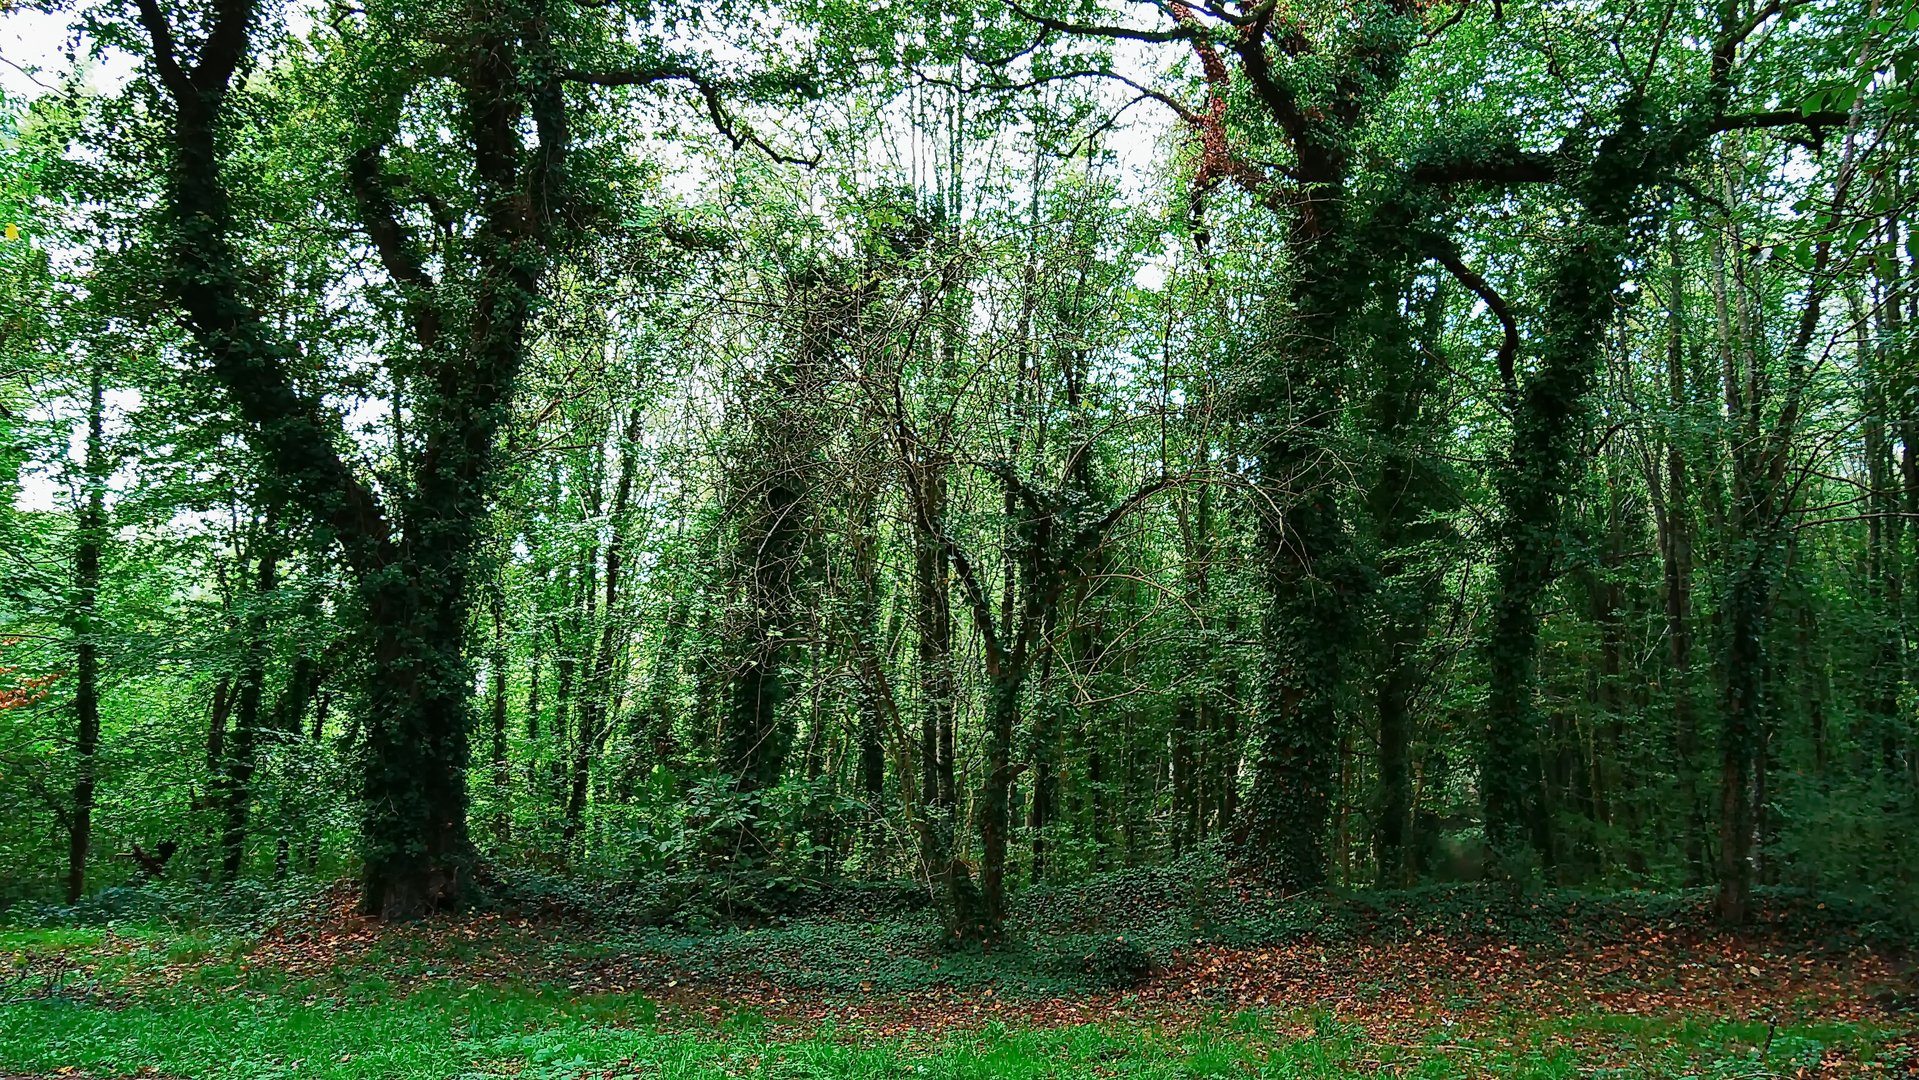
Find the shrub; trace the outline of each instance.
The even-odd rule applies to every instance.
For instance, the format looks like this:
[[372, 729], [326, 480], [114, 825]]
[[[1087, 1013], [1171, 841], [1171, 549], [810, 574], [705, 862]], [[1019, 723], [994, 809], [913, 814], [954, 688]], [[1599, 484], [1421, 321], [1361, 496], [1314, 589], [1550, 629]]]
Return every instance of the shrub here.
[[1121, 936], [1098, 941], [1079, 958], [1078, 973], [1093, 989], [1122, 990], [1138, 987], [1154, 973], [1157, 966], [1145, 948], [1135, 942]]

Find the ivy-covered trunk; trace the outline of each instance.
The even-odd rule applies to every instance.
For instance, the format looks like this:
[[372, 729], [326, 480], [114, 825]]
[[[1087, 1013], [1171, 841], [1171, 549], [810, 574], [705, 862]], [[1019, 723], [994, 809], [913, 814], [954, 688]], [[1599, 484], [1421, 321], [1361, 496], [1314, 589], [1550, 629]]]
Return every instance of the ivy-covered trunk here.
[[1555, 575], [1563, 494], [1576, 479], [1587, 392], [1596, 376], [1604, 328], [1611, 315], [1611, 298], [1618, 281], [1619, 231], [1600, 228], [1573, 242], [1552, 283], [1547, 347], [1534, 377], [1527, 384], [1514, 417], [1512, 446], [1497, 483], [1505, 516], [1499, 532], [1498, 589], [1487, 646], [1490, 691], [1482, 746], [1481, 779], [1488, 844], [1508, 876], [1522, 876], [1527, 851], [1541, 869], [1553, 866], [1553, 832], [1541, 797], [1538, 758], [1539, 722], [1533, 699], [1538, 675], [1539, 611]]
[[[1339, 466], [1348, 384], [1376, 274], [1399, 236], [1375, 235], [1352, 201], [1353, 151], [1359, 133], [1403, 77], [1406, 57], [1417, 41], [1419, 21], [1411, 4], [1388, 1], [1357, 13], [1366, 45], [1345, 51], [1312, 78], [1333, 88], [1325, 103], [1302, 83], [1293, 62], [1313, 45], [1290, 20], [1254, 15], [1232, 47], [1263, 111], [1284, 132], [1295, 159], [1285, 184], [1233, 157], [1221, 129], [1201, 123], [1206, 169], [1255, 189], [1269, 206], [1286, 211], [1288, 281], [1283, 308], [1249, 371], [1255, 386], [1244, 408], [1258, 461], [1258, 537], [1268, 590], [1251, 789], [1239, 808], [1234, 841], [1240, 860], [1286, 890], [1316, 889], [1327, 879], [1327, 842], [1341, 713], [1353, 696], [1354, 667], [1372, 575], [1354, 547], [1340, 493], [1343, 479]], [[1192, 39], [1214, 92], [1215, 116], [1227, 114], [1226, 65], [1209, 39]], [[1190, 8], [1173, 8], [1189, 31], [1198, 27]], [[1276, 54], [1265, 37], [1285, 25]]]
[[1024, 687], [1025, 659], [1009, 655], [1001, 660], [998, 670], [989, 672], [985, 774], [981, 791], [980, 814], [981, 862], [980, 889], [982, 897], [981, 934], [992, 942], [1003, 936], [1007, 904], [1006, 873], [1010, 819], [1010, 791], [1014, 776], [1011, 748], [1020, 710], [1020, 697]]
[[363, 692], [367, 742], [363, 794], [363, 909], [385, 918], [411, 918], [459, 902], [471, 856], [467, 818], [471, 672], [464, 654], [464, 606], [443, 602], [399, 579], [389, 588], [372, 591], [368, 635], [373, 674]]
[[1289, 891], [1318, 887], [1326, 877], [1326, 839], [1335, 771], [1334, 748], [1349, 677], [1349, 657], [1357, 644], [1366, 585], [1340, 506], [1332, 445], [1341, 417], [1350, 325], [1365, 299], [1367, 264], [1353, 250], [1354, 239], [1346, 232], [1331, 184], [1314, 222], [1324, 235], [1301, 249], [1284, 324], [1271, 346], [1283, 351], [1284, 360], [1267, 362], [1251, 412], [1259, 428], [1258, 461], [1263, 494], [1258, 535], [1271, 597], [1263, 632], [1264, 649], [1251, 789], [1241, 807], [1235, 845], [1241, 861]]
[[[396, 216], [376, 146], [356, 153], [348, 170], [369, 237], [400, 294], [425, 371], [415, 408], [422, 449], [400, 488], [384, 498], [337, 453], [339, 426], [319, 400], [294, 385], [300, 351], [253, 302], [254, 285], [241, 250], [223, 167], [231, 86], [249, 51], [255, 6], [247, 0], [217, 8], [192, 58], [177, 51], [174, 29], [155, 0], [139, 0], [157, 74], [174, 107], [165, 211], [168, 256], [162, 279], [289, 505], [312, 518], [324, 542], [336, 543], [356, 582], [368, 665], [359, 696], [366, 739], [363, 782], [364, 907], [382, 918], [413, 918], [458, 900], [468, 860], [466, 775], [472, 679], [465, 655], [470, 573], [496, 468], [495, 445], [524, 358], [525, 342], [557, 222], [570, 136], [556, 70], [528, 81], [516, 67], [524, 56], [549, 49], [547, 22], [525, 11], [475, 17], [454, 59], [464, 96], [461, 127], [471, 153], [477, 215], [460, 303], [442, 308], [416, 243]], [[527, 152], [527, 120], [538, 133], [538, 150]]]
[[1519, 390], [1512, 422], [1512, 443], [1495, 481], [1503, 512], [1497, 540], [1497, 588], [1485, 651], [1490, 683], [1481, 743], [1481, 786], [1487, 842], [1499, 873], [1515, 879], [1552, 868], [1555, 856], [1551, 814], [1541, 786], [1539, 718], [1533, 698], [1537, 684], [1541, 608], [1560, 568], [1562, 502], [1582, 471], [1589, 392], [1596, 381], [1627, 251], [1626, 222], [1638, 190], [1656, 176], [1639, 118], [1630, 105], [1621, 130], [1610, 139], [1575, 191], [1582, 218], [1573, 235], [1564, 238], [1546, 286], [1543, 332], [1536, 369]]
[[796, 273], [787, 284], [786, 306], [795, 314], [789, 346], [743, 392], [745, 434], [732, 474], [740, 524], [734, 554], [738, 590], [732, 636], [736, 655], [722, 727], [722, 765], [736, 792], [750, 800], [732, 853], [752, 861], [769, 848], [760, 833], [752, 797], [779, 784], [794, 737], [795, 720], [783, 706], [792, 692], [786, 667], [799, 640], [807, 605], [816, 594], [808, 565], [816, 522], [816, 488], [821, 476], [821, 447], [827, 438], [818, 409], [843, 337], [853, 329], [856, 296], [826, 268]]

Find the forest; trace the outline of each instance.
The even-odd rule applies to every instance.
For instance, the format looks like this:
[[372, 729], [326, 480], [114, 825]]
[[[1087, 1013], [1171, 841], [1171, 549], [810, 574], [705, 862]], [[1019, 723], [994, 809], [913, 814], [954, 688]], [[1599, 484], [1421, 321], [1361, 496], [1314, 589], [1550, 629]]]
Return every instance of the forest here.
[[[1919, 1064], [1919, 356], [1919, 0], [15, 0], [0, 7], [0, 984], [0, 1073], [437, 1076], [1290, 1075], [1906, 1075]], [[1437, 1051], [1414, 1036], [1442, 1024], [1480, 1040]]]

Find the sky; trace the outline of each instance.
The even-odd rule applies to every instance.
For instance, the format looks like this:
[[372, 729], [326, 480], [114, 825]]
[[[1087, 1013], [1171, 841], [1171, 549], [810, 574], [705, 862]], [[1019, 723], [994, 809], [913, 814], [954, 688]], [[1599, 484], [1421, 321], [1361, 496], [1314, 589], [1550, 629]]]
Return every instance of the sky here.
[[[65, 55], [70, 21], [67, 14], [15, 9], [0, 13], [0, 87], [9, 97], [30, 98], [54, 88], [68, 65]], [[132, 58], [120, 55], [93, 66], [87, 80], [97, 88], [107, 89], [129, 75], [133, 67]]]

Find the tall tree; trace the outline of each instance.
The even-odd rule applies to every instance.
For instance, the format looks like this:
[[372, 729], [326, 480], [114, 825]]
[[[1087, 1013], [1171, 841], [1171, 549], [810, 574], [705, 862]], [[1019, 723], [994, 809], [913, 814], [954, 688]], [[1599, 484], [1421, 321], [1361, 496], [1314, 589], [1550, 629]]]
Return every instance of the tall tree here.
[[[551, 13], [535, 2], [468, 18], [468, 32], [446, 60], [461, 96], [461, 126], [477, 196], [478, 226], [470, 239], [469, 305], [443, 312], [416, 246], [394, 212], [376, 152], [361, 152], [352, 169], [368, 233], [405, 302], [425, 373], [417, 405], [423, 449], [400, 496], [400, 516], [341, 458], [336, 423], [291, 377], [298, 350], [261, 310], [247, 275], [226, 167], [236, 118], [236, 82], [262, 14], [250, 0], [224, 0], [195, 20], [200, 39], [187, 47], [156, 0], [141, 0], [140, 17], [151, 44], [150, 64], [170, 106], [164, 283], [285, 495], [337, 545], [356, 576], [371, 669], [363, 687], [366, 743], [365, 909], [387, 917], [417, 916], [458, 898], [469, 853], [466, 783], [469, 683], [464, 648], [470, 570], [494, 468], [494, 441], [512, 392], [561, 215], [571, 127], [552, 45]], [[530, 116], [539, 141], [530, 149], [520, 116]]]
[[112, 469], [104, 437], [104, 370], [97, 358], [91, 368], [88, 383], [82, 501], [78, 516], [73, 557], [73, 587], [69, 619], [74, 641], [75, 685], [73, 701], [75, 772], [69, 816], [66, 891], [68, 903], [76, 903], [85, 892], [88, 859], [93, 839], [93, 817], [97, 796], [97, 758], [101, 743], [100, 602], [102, 550], [108, 535], [106, 488]]

